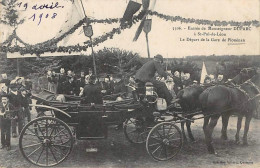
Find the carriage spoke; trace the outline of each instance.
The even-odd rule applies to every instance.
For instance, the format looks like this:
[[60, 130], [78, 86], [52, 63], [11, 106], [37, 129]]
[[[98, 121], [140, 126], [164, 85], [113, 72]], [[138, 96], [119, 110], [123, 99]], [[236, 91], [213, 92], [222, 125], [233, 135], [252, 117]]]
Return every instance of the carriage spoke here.
[[38, 128], [44, 138], [45, 138], [44, 134], [41, 129], [40, 124], [39, 126], [38, 122], [36, 122]]
[[56, 149], [55, 150], [58, 154], [63, 155], [65, 156], [66, 154], [60, 149], [58, 149], [54, 146], [50, 146], [54, 148], [52, 149]]
[[26, 156], [29, 157], [41, 148], [43, 146], [41, 146], [39, 147], [33, 151], [28, 155]]
[[167, 136], [169, 135], [171, 128], [172, 130], [173, 125], [171, 125], [168, 131]]
[[23, 149], [36, 146], [39, 145], [43, 144], [42, 143], [41, 141], [40, 143], [38, 143], [30, 145], [24, 146]]
[[46, 119], [45, 130], [46, 128], [46, 137], [48, 137], [48, 119]]
[[50, 135], [51, 138], [52, 134], [56, 128], [54, 128], [56, 127], [52, 128]]
[[168, 138], [169, 138], [175, 135], [176, 133], [175, 131], [174, 133], [168, 134]]
[[167, 152], [167, 148], [164, 144], [164, 149], [166, 160], [168, 157]]
[[128, 132], [128, 134], [130, 134], [137, 131], [136, 128], [135, 130]]
[[163, 138], [163, 136], [158, 132], [160, 131], [156, 130], [157, 133], [162, 140]]
[[165, 127], [163, 123], [162, 127], [163, 125], [163, 135], [165, 138]]
[[38, 163], [41, 156], [44, 150], [44, 146], [40, 154], [40, 155], [37, 160], [36, 163], [37, 164]]
[[53, 138], [57, 136], [63, 131], [66, 129], [64, 127], [63, 129], [53, 136], [51, 137]]
[[158, 139], [159, 137], [152, 136], [150, 137], [156, 140], [161, 142], [161, 139]]
[[156, 145], [160, 145], [162, 143], [155, 143], [150, 145], [149, 146], [149, 147], [156, 146]]
[[164, 147], [162, 147], [159, 154], [158, 158], [160, 158], [163, 148]]
[[48, 147], [46, 147], [46, 164], [48, 167]]
[[27, 128], [30, 132], [40, 140], [42, 140], [42, 138], [31, 130], [32, 129]]
[[163, 145], [159, 145], [152, 153], [153, 154]]
[[50, 152], [52, 153], [54, 160], [55, 158], [56, 163], [58, 163], [57, 159], [52, 150], [50, 146]]
[[139, 134], [141, 135], [150, 131], [151, 130], [147, 130], [141, 133]]
[[182, 139], [180, 138], [175, 138], [177, 139], [172, 139], [168, 141], [170, 142], [180, 140]]

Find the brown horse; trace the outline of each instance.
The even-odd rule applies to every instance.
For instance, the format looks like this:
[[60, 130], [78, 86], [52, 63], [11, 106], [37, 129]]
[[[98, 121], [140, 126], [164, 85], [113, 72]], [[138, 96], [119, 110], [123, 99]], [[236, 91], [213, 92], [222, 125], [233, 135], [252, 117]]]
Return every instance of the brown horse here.
[[215, 127], [220, 116], [222, 116], [222, 125], [223, 123], [222, 132], [222, 137], [226, 137], [226, 129], [228, 124], [229, 116], [234, 113], [238, 114], [238, 118], [236, 140], [238, 143], [239, 139], [239, 133], [241, 126], [242, 117], [245, 116], [246, 118], [244, 131], [243, 142], [245, 144], [247, 144], [247, 136], [251, 119], [253, 114], [254, 109], [257, 105], [259, 100], [259, 96], [260, 90], [259, 92], [260, 82], [260, 76], [259, 71], [258, 73], [238, 87], [231, 87], [220, 85], [215, 86], [207, 88], [199, 97], [199, 100], [201, 104], [204, 117], [204, 123], [203, 128], [205, 136], [206, 143], [209, 153], [216, 153], [214, 148], [212, 144], [212, 135], [214, 127]]
[[[199, 96], [203, 91], [209, 87], [209, 86], [192, 85], [179, 91], [176, 98], [179, 99], [179, 103], [183, 112], [184, 116], [186, 116], [186, 118], [190, 119], [195, 115], [192, 115], [196, 110], [197, 112], [200, 107], [201, 109], [201, 105], [199, 101]], [[237, 75], [225, 85], [230, 85], [241, 84], [252, 77], [256, 74], [256, 69], [254, 68], [246, 68], [242, 69], [238, 75]], [[187, 140], [184, 129], [184, 125], [186, 122], [186, 127], [187, 129], [188, 135], [191, 141], [194, 142], [195, 140], [192, 134], [190, 126], [192, 121], [188, 120], [185, 122], [180, 123], [182, 124], [181, 125], [184, 141], [188, 141]], [[227, 120], [225, 115], [223, 115], [224, 119], [224, 121], [222, 118], [223, 124], [222, 132], [222, 137], [223, 139], [227, 139], [226, 131], [227, 127], [227, 123], [226, 125]]]

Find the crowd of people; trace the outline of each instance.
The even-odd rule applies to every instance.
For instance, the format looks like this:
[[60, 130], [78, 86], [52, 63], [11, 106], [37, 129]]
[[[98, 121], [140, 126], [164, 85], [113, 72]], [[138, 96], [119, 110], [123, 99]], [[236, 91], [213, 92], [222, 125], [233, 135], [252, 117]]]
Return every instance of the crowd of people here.
[[6, 148], [6, 150], [10, 150], [11, 148], [11, 134], [13, 138], [15, 138], [21, 133], [22, 129], [25, 124], [25, 120], [27, 117], [27, 121], [30, 122], [31, 118], [30, 109], [29, 104], [31, 104], [31, 97], [30, 99], [31, 94], [32, 84], [30, 80], [28, 79], [25, 80], [23, 77], [17, 77], [13, 80], [8, 79], [7, 74], [2, 74], [1, 76], [2, 78], [0, 82], [1, 84], [1, 88], [0, 92], [1, 100], [0, 106], [1, 112], [0, 111], [1, 121], [1, 146], [0, 148], [2, 149]]
[[[17, 77], [13, 80], [8, 79], [7, 74], [2, 74], [0, 84], [1, 82], [1, 102], [0, 106], [1, 110], [0, 114], [1, 118], [1, 149], [5, 148], [10, 151], [10, 137], [16, 138], [21, 131], [25, 123], [25, 118], [29, 122], [31, 119], [30, 109], [29, 105], [31, 102], [31, 98], [32, 83], [29, 79], [25, 79], [22, 77]], [[47, 71], [48, 88], [47, 89], [57, 95], [63, 94], [68, 95], [78, 96], [82, 97], [82, 104], [103, 104], [103, 95], [109, 95], [117, 93], [116, 82], [111, 76], [105, 76], [101, 82], [93, 73], [91, 68], [86, 75], [83, 70], [78, 76], [71, 70], [67, 70], [67, 73], [64, 68], [61, 68], [59, 74], [52, 70]], [[199, 82], [191, 79], [190, 73], [185, 73], [177, 71], [173, 73], [169, 71], [164, 71], [162, 66], [163, 58], [161, 55], [156, 55], [153, 60], [151, 60], [144, 64], [136, 73], [136, 74], [128, 78], [128, 85], [145, 85], [146, 82], [151, 82], [157, 90], [159, 97], [164, 98], [169, 105], [173, 99], [180, 90], [191, 85], [199, 85]], [[205, 76], [204, 85], [213, 84], [224, 84], [223, 75], [218, 75], [216, 80], [213, 75]]]
[[54, 73], [56, 72], [50, 70], [47, 72], [48, 86], [48, 90], [56, 94], [61, 94], [79, 96], [85, 98], [86, 102], [83, 103], [101, 103], [100, 98], [99, 99], [99, 101], [95, 100], [89, 100], [92, 99], [96, 99], [95, 97], [100, 96], [102, 100], [102, 96], [105, 95], [113, 94], [114, 92], [114, 85], [115, 83], [112, 77], [108, 75], [104, 77], [104, 81], [100, 81], [98, 78], [97, 79], [93, 73], [92, 69], [89, 69], [87, 74], [86, 75], [84, 71], [81, 71], [79, 76], [76, 75], [72, 70], [68, 70], [66, 74], [66, 72], [64, 68], [60, 68], [60, 73]]

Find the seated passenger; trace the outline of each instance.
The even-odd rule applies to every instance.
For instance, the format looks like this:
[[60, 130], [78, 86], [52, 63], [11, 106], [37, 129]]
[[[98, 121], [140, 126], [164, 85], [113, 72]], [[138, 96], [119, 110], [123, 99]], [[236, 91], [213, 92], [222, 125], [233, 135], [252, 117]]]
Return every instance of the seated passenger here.
[[96, 79], [94, 75], [91, 75], [89, 79], [89, 83], [85, 85], [83, 92], [81, 96], [82, 98], [83, 96], [83, 99], [81, 103], [84, 104], [93, 104], [91, 103], [99, 104], [103, 104], [101, 89], [99, 85], [96, 85]]

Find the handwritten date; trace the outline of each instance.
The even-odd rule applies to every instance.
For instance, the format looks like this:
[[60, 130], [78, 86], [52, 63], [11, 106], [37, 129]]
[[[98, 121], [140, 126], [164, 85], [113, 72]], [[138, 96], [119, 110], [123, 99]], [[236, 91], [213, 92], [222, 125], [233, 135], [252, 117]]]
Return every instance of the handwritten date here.
[[47, 13], [46, 15], [42, 13], [37, 17], [37, 16], [38, 15], [34, 14], [28, 19], [32, 19], [32, 21], [36, 21], [36, 17], [37, 18], [39, 18], [38, 22], [38, 26], [40, 24], [43, 18], [49, 18], [50, 17], [52, 19], [56, 18], [57, 14], [58, 13], [52, 13], [54, 14], [50, 15]]

